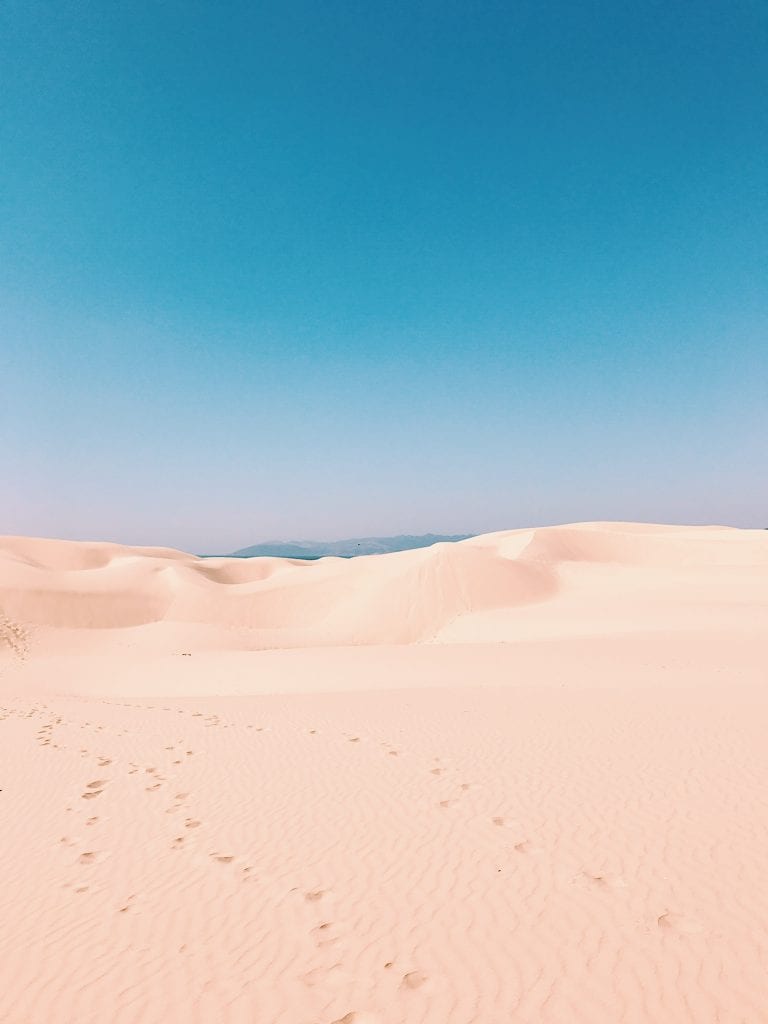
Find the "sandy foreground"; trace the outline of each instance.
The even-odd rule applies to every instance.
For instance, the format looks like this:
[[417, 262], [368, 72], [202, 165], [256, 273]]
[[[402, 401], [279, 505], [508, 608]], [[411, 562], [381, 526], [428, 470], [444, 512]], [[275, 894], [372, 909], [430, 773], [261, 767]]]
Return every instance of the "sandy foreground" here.
[[0, 1021], [4, 1024], [561, 1024], [760, 1024], [768, 1021], [768, 532], [617, 524], [582, 525], [494, 534], [453, 545], [353, 560], [199, 559], [178, 551], [0, 537]]

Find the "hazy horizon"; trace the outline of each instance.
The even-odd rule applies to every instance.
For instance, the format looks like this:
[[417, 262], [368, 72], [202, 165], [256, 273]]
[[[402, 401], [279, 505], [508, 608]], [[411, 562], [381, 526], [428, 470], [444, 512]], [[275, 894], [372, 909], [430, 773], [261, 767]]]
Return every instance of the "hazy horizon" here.
[[11, 0], [0, 13], [0, 73], [5, 115], [0, 126], [0, 343], [2, 359], [0, 533], [173, 546], [195, 551], [231, 551], [272, 538], [336, 539], [409, 533], [478, 533], [535, 525], [611, 520], [765, 527], [768, 523], [764, 439], [768, 434], [768, 116], [768, 18], [749, 0], [684, 6], [491, 4], [484, 7], [295, 5], [291, 9], [134, 4], [129, 9], [43, 6]]

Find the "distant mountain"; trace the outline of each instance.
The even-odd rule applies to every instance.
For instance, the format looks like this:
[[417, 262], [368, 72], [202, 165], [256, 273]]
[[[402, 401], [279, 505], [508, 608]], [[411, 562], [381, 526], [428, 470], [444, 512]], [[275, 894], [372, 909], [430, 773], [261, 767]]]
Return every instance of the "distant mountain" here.
[[348, 557], [385, 553], [427, 547], [440, 542], [454, 542], [466, 539], [472, 535], [443, 535], [428, 534], [419, 536], [403, 535], [392, 537], [378, 537], [358, 538], [335, 541], [268, 541], [232, 552], [232, 557], [251, 557], [264, 556], [309, 559], [316, 559], [327, 556]]

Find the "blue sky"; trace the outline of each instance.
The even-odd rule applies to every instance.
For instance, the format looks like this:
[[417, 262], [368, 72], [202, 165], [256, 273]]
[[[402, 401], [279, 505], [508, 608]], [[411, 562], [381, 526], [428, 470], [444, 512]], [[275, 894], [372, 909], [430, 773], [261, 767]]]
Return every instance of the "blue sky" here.
[[325, 537], [406, 532], [470, 532], [592, 518], [768, 526], [768, 8], [759, 0], [681, 2], [292, 4], [137, 2], [125, 5], [7, 0], [0, 9], [0, 480], [0, 531], [226, 550], [271, 537]]

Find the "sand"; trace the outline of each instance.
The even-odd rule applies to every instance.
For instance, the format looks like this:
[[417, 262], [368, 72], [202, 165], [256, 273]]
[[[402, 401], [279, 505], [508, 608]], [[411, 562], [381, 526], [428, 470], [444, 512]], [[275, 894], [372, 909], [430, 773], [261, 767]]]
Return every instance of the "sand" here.
[[177, 551], [0, 537], [0, 1018], [3, 1024], [580, 1024], [762, 1024], [768, 1015], [768, 532], [599, 523], [495, 534], [429, 549], [348, 560], [200, 559]]

